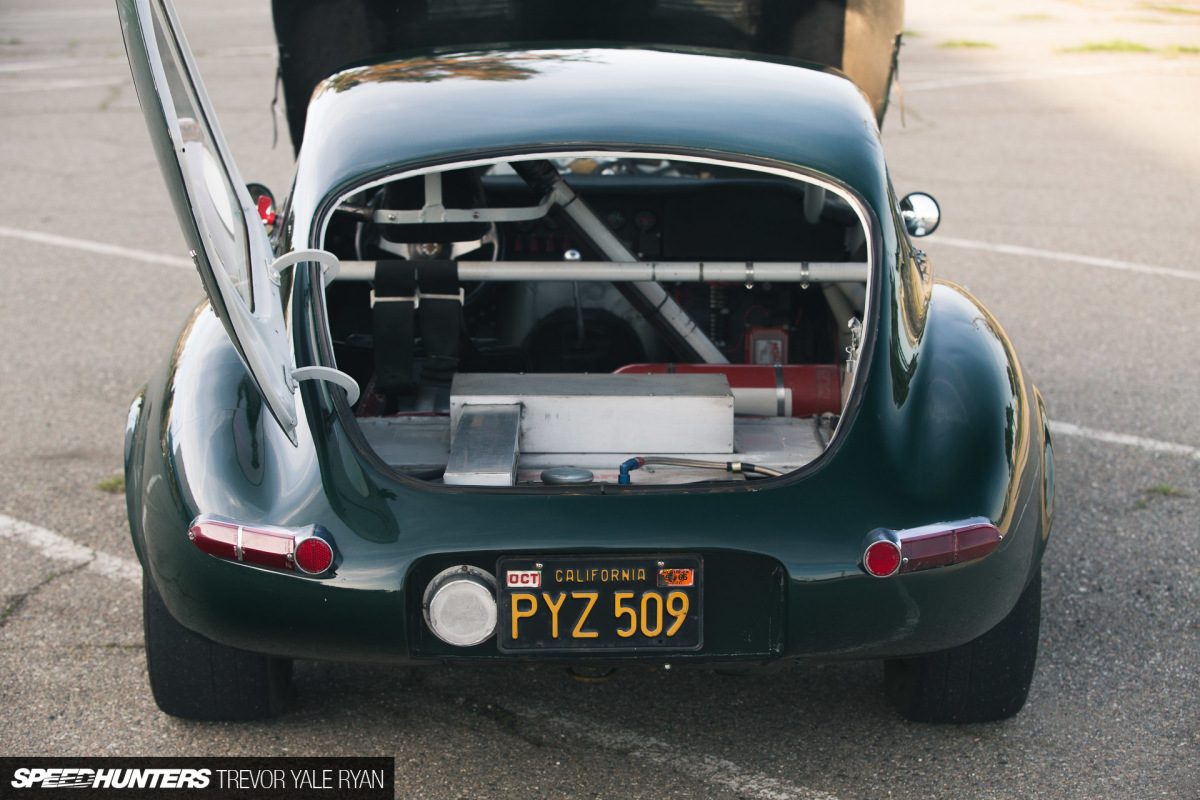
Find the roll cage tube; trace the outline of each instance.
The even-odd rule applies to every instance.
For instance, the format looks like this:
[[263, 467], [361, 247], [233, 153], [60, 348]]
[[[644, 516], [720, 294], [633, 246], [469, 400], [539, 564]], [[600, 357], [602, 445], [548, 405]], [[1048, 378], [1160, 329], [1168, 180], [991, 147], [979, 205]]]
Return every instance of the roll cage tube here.
[[[728, 358], [696, 325], [690, 317], [657, 281], [614, 282], [614, 286], [642, 313], [652, 325], [679, 349], [704, 363], [729, 364]], [[531, 188], [549, 192], [580, 234], [613, 262], [633, 263], [638, 260], [609, 229], [583, 198], [576, 194], [549, 160], [514, 162], [512, 166], [517, 173]]]

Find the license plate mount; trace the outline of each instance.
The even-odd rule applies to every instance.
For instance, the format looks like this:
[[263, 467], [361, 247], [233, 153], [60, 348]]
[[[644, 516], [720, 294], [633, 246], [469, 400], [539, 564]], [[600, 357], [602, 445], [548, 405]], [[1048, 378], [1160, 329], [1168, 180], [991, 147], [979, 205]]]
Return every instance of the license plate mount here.
[[501, 653], [617, 653], [697, 651], [703, 646], [703, 559], [694, 553], [640, 556], [518, 556], [499, 558], [496, 573], [500, 584], [497, 641]]

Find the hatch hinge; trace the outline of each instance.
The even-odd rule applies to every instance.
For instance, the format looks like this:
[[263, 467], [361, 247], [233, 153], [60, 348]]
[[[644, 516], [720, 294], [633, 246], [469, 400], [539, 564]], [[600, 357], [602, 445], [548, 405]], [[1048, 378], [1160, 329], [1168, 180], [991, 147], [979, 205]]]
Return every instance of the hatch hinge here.
[[360, 389], [356, 381], [349, 375], [334, 368], [319, 366], [310, 366], [291, 369], [290, 374], [291, 378], [297, 382], [307, 380], [317, 380], [326, 381], [342, 387], [346, 391], [348, 403], [352, 406], [356, 403], [360, 395]]
[[851, 335], [851, 343], [847, 350], [847, 357], [846, 370], [848, 378], [856, 372], [861, 350], [863, 335], [863, 329], [861, 321], [856, 317], [849, 320], [847, 326]]
[[340, 262], [336, 256], [326, 251], [313, 249], [297, 250], [283, 255], [271, 263], [268, 268], [268, 274], [271, 281], [277, 285], [280, 284], [282, 271], [303, 262], [315, 261], [323, 264], [323, 285], [327, 286], [340, 273]]

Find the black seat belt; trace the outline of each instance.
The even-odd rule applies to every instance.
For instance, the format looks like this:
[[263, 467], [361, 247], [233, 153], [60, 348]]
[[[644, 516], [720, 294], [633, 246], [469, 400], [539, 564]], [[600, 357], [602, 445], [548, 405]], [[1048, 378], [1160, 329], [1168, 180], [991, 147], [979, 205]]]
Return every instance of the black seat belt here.
[[398, 260], [376, 262], [374, 288], [371, 297], [373, 323], [376, 390], [385, 396], [384, 414], [396, 413], [400, 396], [413, 394], [415, 387], [413, 375], [413, 361], [415, 342], [414, 313], [418, 303], [417, 276], [417, 262]]
[[458, 367], [461, 351], [462, 311], [464, 296], [459, 284], [456, 261], [422, 260], [417, 262], [418, 305], [417, 312], [422, 340], [427, 360], [422, 364], [420, 381], [422, 385], [449, 387]]

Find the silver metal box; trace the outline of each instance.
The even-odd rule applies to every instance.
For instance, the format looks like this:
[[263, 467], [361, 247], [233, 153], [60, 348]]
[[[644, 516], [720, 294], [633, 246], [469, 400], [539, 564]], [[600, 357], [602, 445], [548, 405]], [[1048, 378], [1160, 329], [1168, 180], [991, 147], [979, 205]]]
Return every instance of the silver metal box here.
[[459, 374], [454, 377], [451, 393], [452, 430], [455, 437], [462, 431], [459, 421], [465, 407], [479, 405], [521, 405], [520, 446], [523, 453], [609, 453], [631, 455], [663, 453], [733, 453], [734, 400], [724, 374]]
[[449, 485], [512, 486], [515, 482], [521, 412], [521, 406], [513, 404], [472, 404], [461, 408], [452, 423], [453, 435], [447, 468], [444, 477], [444, 483]]

